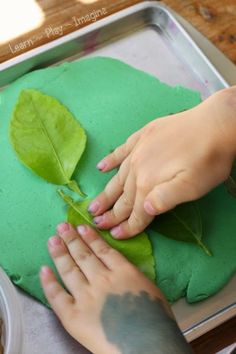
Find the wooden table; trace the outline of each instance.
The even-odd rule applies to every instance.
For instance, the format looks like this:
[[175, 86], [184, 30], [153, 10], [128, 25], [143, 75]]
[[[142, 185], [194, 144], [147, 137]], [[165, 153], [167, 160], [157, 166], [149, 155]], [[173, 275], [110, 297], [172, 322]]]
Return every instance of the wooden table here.
[[[24, 0], [15, 3], [20, 3], [19, 10], [15, 9], [15, 16], [12, 9], [7, 9], [7, 1], [2, 5], [6, 14], [7, 20], [0, 32], [0, 63], [12, 58], [24, 52], [32, 49], [86, 25], [88, 23], [78, 23], [75, 18], [85, 16], [95, 10], [100, 10], [99, 15], [100, 19], [133, 4], [141, 2], [141, 0], [48, 0], [37, 0], [37, 4], [29, 11], [29, 1]], [[236, 65], [236, 0], [206, 0], [202, 1], [194, 0], [164, 0], [163, 2], [168, 5], [189, 21], [231, 59]], [[200, 354], [213, 354], [236, 341], [236, 318], [234, 318], [196, 340], [191, 343], [195, 353]], [[30, 27], [30, 23], [33, 17], [38, 21], [38, 28]], [[18, 32], [21, 36], [14, 36], [14, 28], [11, 26], [18, 26]], [[24, 29], [27, 27], [29, 21], [28, 31], [24, 33]]]
[[[136, 3], [141, 2], [141, 0], [51, 0], [37, 0], [38, 6], [33, 7], [28, 15], [31, 20], [34, 15], [37, 20], [37, 11], [42, 10], [44, 17], [42, 24], [38, 27], [24, 33], [23, 32], [27, 25], [27, 16], [29, 0], [14, 1], [21, 4], [15, 9], [16, 15], [12, 15], [13, 9], [4, 9], [8, 18], [6, 22], [0, 26], [0, 63], [26, 51], [50, 41], [75, 30], [87, 23], [79, 24], [72, 17], [80, 17], [89, 13], [97, 9], [105, 9], [104, 13], [100, 18], [111, 14], [121, 9]], [[236, 64], [236, 0], [206, 0], [202, 1], [194, 0], [164, 0], [163, 2], [171, 7], [190, 22], [216, 45], [220, 49]], [[14, 37], [14, 28], [19, 29], [20, 36]], [[2, 6], [7, 7], [6, 2]], [[24, 16], [22, 20], [22, 12]]]

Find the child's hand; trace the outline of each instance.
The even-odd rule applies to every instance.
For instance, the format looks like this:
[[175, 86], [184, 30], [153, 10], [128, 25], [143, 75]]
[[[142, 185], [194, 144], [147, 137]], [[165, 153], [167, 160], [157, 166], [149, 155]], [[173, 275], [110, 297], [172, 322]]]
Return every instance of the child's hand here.
[[173, 208], [178, 204], [199, 198], [223, 181], [228, 178], [236, 150], [236, 87], [234, 87], [217, 93], [195, 108], [182, 113], [155, 120], [131, 136], [124, 145], [120, 146], [111, 154], [106, 157], [98, 164], [98, 168], [104, 173], [120, 166], [118, 173], [113, 177], [104, 190], [90, 205], [90, 212], [95, 216], [94, 221], [100, 229], [110, 229], [113, 236], [119, 239], [129, 238], [144, 230], [156, 215], [163, 213]]
[[174, 319], [172, 312], [157, 287], [150, 281], [118, 252], [107, 245], [95, 231], [87, 226], [77, 227], [80, 234], [70, 225], [65, 223], [60, 225], [57, 230], [57, 236], [52, 237], [49, 241], [49, 251], [52, 257], [67, 291], [60, 285], [51, 269], [43, 266], [40, 276], [44, 291], [50, 305], [61, 321], [66, 330], [78, 341], [93, 353], [98, 354], [145, 353], [154, 354], [163, 353], [190, 354], [191, 350], [181, 333]]

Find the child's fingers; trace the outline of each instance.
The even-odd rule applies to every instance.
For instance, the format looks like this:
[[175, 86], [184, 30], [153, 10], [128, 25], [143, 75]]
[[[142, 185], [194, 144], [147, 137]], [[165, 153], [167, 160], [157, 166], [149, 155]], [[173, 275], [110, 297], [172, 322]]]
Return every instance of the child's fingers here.
[[103, 192], [100, 193], [90, 204], [88, 209], [91, 214], [95, 216], [99, 215], [103, 213], [111, 207], [113, 206], [113, 205], [123, 192], [123, 187], [121, 179], [119, 172], [107, 183], [107, 184]]
[[105, 188], [103, 192], [98, 195], [95, 200], [92, 201], [90, 205], [88, 210], [92, 215], [97, 216], [102, 214], [106, 211], [111, 208], [123, 192], [125, 182], [129, 172], [129, 159], [126, 159], [122, 165], [121, 166], [118, 172], [108, 183]]
[[78, 232], [81, 236], [81, 237], [94, 253], [109, 269], [114, 270], [119, 269], [120, 266], [121, 268], [122, 262], [128, 262], [126, 258], [121, 254], [117, 251], [108, 245], [98, 233], [93, 229], [87, 225], [81, 225], [77, 227]]
[[141, 132], [140, 130], [129, 137], [127, 141], [123, 144], [115, 149], [112, 153], [108, 155], [98, 163], [97, 167], [100, 171], [105, 172], [109, 171], [120, 165], [128, 156], [136, 144], [140, 136]]
[[111, 233], [115, 239], [125, 239], [130, 238], [136, 235], [144, 230], [148, 224], [152, 221], [153, 217], [146, 213], [143, 206], [144, 200], [144, 195], [139, 192], [137, 192], [133, 209], [129, 219], [123, 222], [119, 225], [115, 227], [111, 230]]
[[45, 266], [41, 268], [40, 275], [41, 284], [45, 295], [50, 305], [56, 314], [63, 323], [65, 319], [65, 315], [71, 314], [72, 312], [74, 300], [72, 296], [67, 293], [59, 283], [56, 278], [52, 270], [48, 267]]
[[[70, 255], [73, 259], [75, 263], [77, 268], [81, 269], [83, 273], [89, 282], [93, 282], [95, 272], [103, 274], [106, 270], [106, 267], [104, 265], [96, 256], [81, 238], [76, 230], [68, 223], [64, 223], [59, 225], [57, 229], [58, 233], [65, 243], [70, 253]], [[58, 270], [60, 274], [65, 272], [65, 267], [68, 265], [64, 265], [64, 270], [59, 268]], [[56, 260], [54, 261], [58, 262], [63, 262], [61, 257], [60, 261]]]
[[172, 209], [177, 205], [182, 203], [196, 199], [200, 196], [195, 186], [191, 181], [194, 181], [193, 176], [187, 176], [187, 174], [181, 173], [175, 177], [171, 180], [163, 183], [154, 187], [154, 188], [147, 196], [144, 203], [144, 207], [146, 212], [150, 215], [154, 216], [159, 214], [164, 213]]
[[75, 262], [72, 257], [69, 253], [67, 248], [62, 239], [57, 236], [53, 236], [55, 237], [50, 238], [48, 244], [48, 248], [51, 256], [54, 262], [60, 276], [63, 282], [72, 295], [75, 296], [81, 291], [81, 288], [87, 284], [87, 280], [85, 276]]
[[136, 187], [134, 176], [130, 173], [125, 183], [124, 190], [123, 194], [119, 198], [114, 205], [112, 209], [106, 212], [102, 215], [94, 218], [94, 221], [98, 228], [103, 229], [109, 229], [119, 224], [124, 220], [128, 219], [133, 209], [134, 201], [135, 201]]

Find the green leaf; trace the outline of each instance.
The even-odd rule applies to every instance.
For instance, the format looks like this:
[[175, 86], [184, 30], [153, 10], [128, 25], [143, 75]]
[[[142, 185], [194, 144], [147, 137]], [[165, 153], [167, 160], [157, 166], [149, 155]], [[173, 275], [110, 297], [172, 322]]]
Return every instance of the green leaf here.
[[211, 256], [212, 255], [208, 248], [202, 241], [202, 221], [199, 209], [196, 203], [190, 202], [178, 206], [174, 209], [166, 213], [156, 217], [150, 227], [152, 229], [158, 232], [167, 237], [175, 240], [180, 241], [195, 243], [203, 249], [207, 255]]
[[18, 101], [14, 110], [10, 125], [10, 136], [11, 142], [20, 160], [29, 168], [38, 175], [51, 183], [59, 185], [66, 185], [72, 190], [82, 194], [76, 182], [70, 179], [84, 151], [86, 144], [86, 135], [83, 129], [66, 107], [54, 98], [31, 89], [21, 91]]
[[88, 211], [87, 211], [90, 200], [86, 200], [82, 202], [75, 202], [71, 197], [67, 195], [60, 189], [58, 192], [64, 201], [69, 205], [68, 216], [68, 221], [75, 226], [81, 224], [87, 224], [95, 228], [97, 232], [101, 235], [110, 246], [116, 249], [122, 253], [129, 261], [135, 265], [147, 276], [152, 280], [155, 280], [155, 263], [154, 258], [152, 252], [152, 247], [147, 234], [143, 232], [134, 238], [127, 240], [118, 241], [113, 239], [109, 231], [102, 231], [96, 228]]
[[226, 181], [225, 182], [226, 187], [228, 192], [234, 197], [236, 198], [236, 161], [233, 162], [235, 163], [233, 163], [230, 175]]

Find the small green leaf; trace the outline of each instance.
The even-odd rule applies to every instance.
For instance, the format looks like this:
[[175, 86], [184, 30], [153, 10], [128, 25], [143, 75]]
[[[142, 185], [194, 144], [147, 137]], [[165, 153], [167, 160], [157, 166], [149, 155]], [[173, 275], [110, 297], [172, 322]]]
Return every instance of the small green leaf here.
[[226, 187], [228, 192], [234, 197], [236, 198], [236, 161], [233, 162], [235, 163], [233, 163], [230, 175], [226, 181], [225, 182]]
[[83, 195], [76, 182], [71, 180], [72, 175], [84, 151], [86, 144], [86, 135], [83, 129], [66, 107], [54, 98], [43, 94], [37, 90], [28, 89], [21, 92], [10, 123], [10, 136], [11, 142], [20, 160], [30, 169], [44, 179], [51, 183], [59, 185], [66, 185], [71, 189]]
[[150, 227], [152, 229], [158, 232], [167, 237], [175, 240], [180, 241], [195, 243], [203, 249], [207, 255], [211, 256], [212, 255], [208, 248], [202, 241], [202, 221], [199, 209], [196, 203], [190, 202], [178, 206], [174, 209], [166, 213], [156, 217]]
[[155, 263], [152, 251], [152, 247], [147, 234], [143, 232], [134, 238], [127, 240], [118, 241], [113, 239], [109, 231], [102, 231], [96, 228], [92, 220], [91, 216], [87, 210], [90, 200], [86, 200], [82, 202], [75, 202], [71, 197], [67, 195], [61, 190], [57, 191], [64, 201], [69, 205], [68, 216], [68, 221], [75, 226], [81, 224], [87, 224], [95, 228], [97, 232], [101, 235], [110, 246], [116, 249], [122, 253], [129, 261], [135, 265], [147, 276], [152, 280], [155, 280]]

